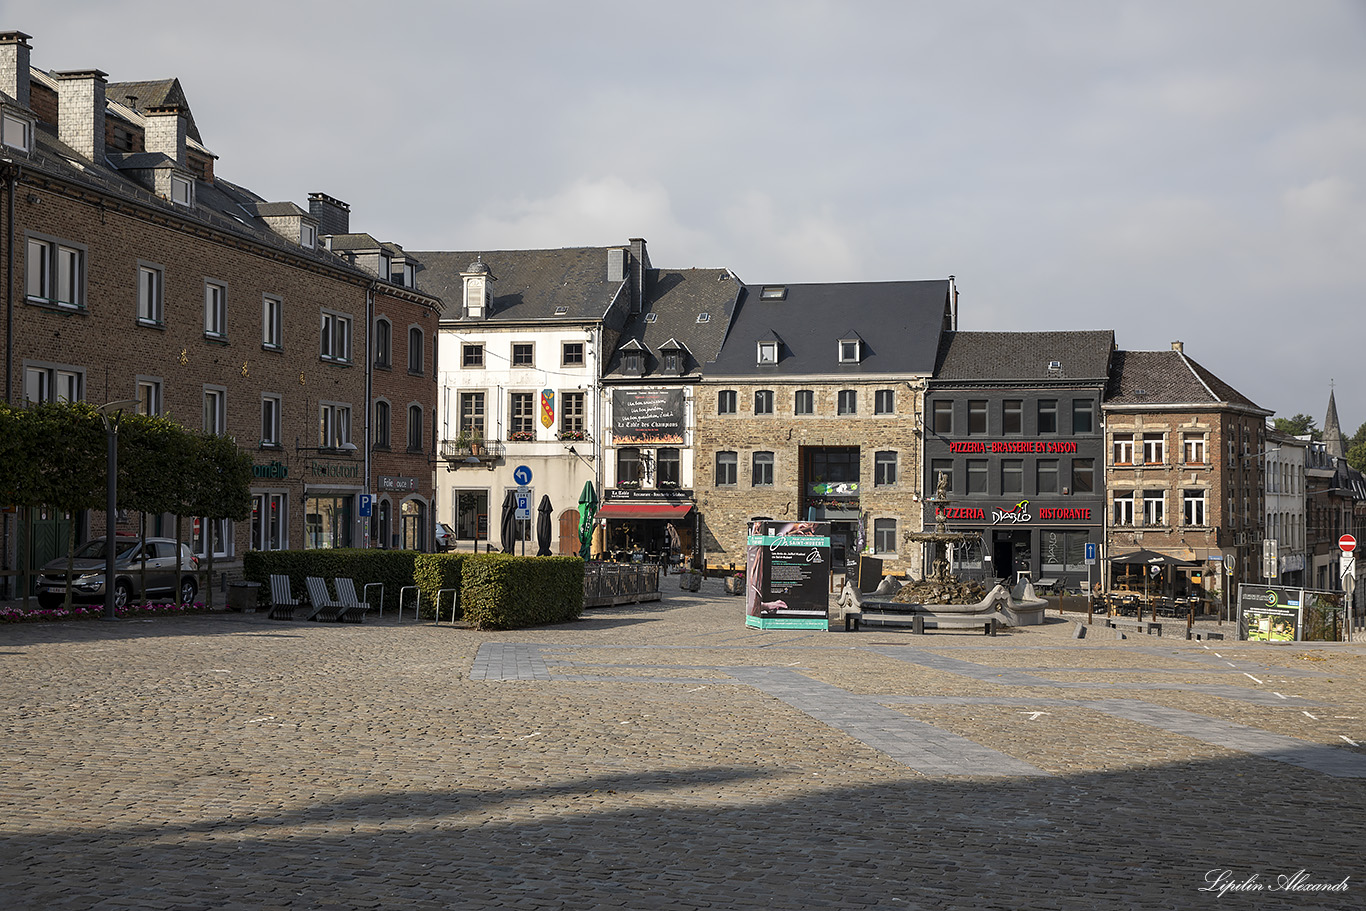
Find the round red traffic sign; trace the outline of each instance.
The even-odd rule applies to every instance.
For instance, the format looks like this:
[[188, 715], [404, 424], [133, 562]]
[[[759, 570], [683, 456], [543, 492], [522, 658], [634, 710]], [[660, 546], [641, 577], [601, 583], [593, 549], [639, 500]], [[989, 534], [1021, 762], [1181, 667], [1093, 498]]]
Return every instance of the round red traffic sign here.
[[1344, 534], [1339, 539], [1338, 543], [1341, 550], [1345, 553], [1350, 553], [1355, 549], [1357, 542], [1354, 536], [1349, 534]]

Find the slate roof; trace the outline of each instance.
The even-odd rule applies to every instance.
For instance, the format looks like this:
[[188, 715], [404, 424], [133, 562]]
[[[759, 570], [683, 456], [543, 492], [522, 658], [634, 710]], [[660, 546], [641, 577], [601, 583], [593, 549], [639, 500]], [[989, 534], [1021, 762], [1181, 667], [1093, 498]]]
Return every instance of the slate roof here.
[[[934, 381], [1021, 383], [1075, 383], [1079, 381], [1103, 383], [1108, 379], [1111, 355], [1115, 345], [1113, 330], [1098, 331], [1008, 332], [945, 332], [941, 341]], [[1059, 371], [1049, 369], [1052, 361], [1060, 364]]]
[[[703, 366], [708, 377], [897, 376], [932, 373], [942, 332], [951, 326], [949, 280], [924, 281], [811, 284], [788, 284], [785, 300], [761, 300], [760, 290], [773, 284], [745, 286], [721, 351], [713, 364]], [[852, 330], [865, 340], [860, 364], [838, 363], [838, 341]], [[781, 341], [778, 364], [756, 364], [758, 339], [775, 334]]]
[[[630, 375], [629, 379], [634, 382], [664, 379], [673, 375], [661, 375], [660, 349], [668, 342], [675, 341], [687, 349], [682, 376], [696, 378], [705, 363], [717, 357], [743, 285], [729, 270], [722, 268], [696, 268], [679, 270], [655, 269], [647, 271], [645, 300], [640, 313], [633, 314], [622, 331], [617, 349], [612, 352], [604, 372], [605, 378], [622, 378], [620, 350], [634, 341], [649, 351], [643, 376]], [[698, 315], [705, 312], [709, 319], [699, 324]]]
[[292, 202], [258, 202], [245, 206], [256, 215], [262, 217], [296, 217], [300, 216], [312, 218], [308, 211]]
[[1204, 406], [1227, 405], [1268, 415], [1273, 412], [1261, 408], [1181, 351], [1133, 351], [1117, 350], [1112, 361], [1111, 375], [1104, 402], [1106, 408], [1168, 406]]
[[[462, 313], [463, 285], [460, 273], [481, 258], [495, 280], [490, 283], [491, 305], [486, 322], [529, 320], [602, 320], [620, 289], [627, 283], [607, 281], [608, 247], [583, 247], [562, 249], [460, 252], [450, 251], [406, 251], [405, 256], [417, 262], [417, 286], [420, 291], [447, 300], [447, 317]], [[556, 308], [562, 306], [566, 312], [557, 315]]]
[[147, 107], [168, 106], [177, 106], [186, 114], [186, 128], [187, 136], [197, 142], [203, 143], [201, 138], [186, 96], [177, 78], [159, 80], [124, 82], [111, 82], [106, 85], [105, 93], [108, 100], [117, 102], [121, 105], [127, 105], [130, 96], [134, 99], [133, 103], [137, 112], [145, 111]]
[[380, 242], [367, 233], [351, 233], [343, 234], [329, 235], [331, 249], [336, 252], [378, 251], [382, 246]]

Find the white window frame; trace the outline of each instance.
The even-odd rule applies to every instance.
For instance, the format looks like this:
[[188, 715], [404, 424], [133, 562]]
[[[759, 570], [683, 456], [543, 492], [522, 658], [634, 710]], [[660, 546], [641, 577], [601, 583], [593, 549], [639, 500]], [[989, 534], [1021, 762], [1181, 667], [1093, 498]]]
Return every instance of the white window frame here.
[[348, 314], [323, 309], [320, 315], [320, 356], [322, 360], [338, 363], [351, 363], [352, 319]]
[[1134, 491], [1116, 491], [1112, 497], [1113, 508], [1112, 513], [1112, 525], [1122, 527], [1130, 527], [1134, 525]]
[[776, 364], [778, 361], [778, 343], [775, 341], [761, 341], [757, 343], [757, 364]]
[[136, 387], [136, 397], [139, 403], [137, 410], [139, 414], [158, 416], [163, 413], [163, 383], [160, 378], [145, 376], [138, 376], [135, 381]]
[[226, 435], [226, 419], [227, 415], [226, 400], [227, 391], [225, 387], [212, 385], [203, 385], [203, 430], [207, 433], [218, 435]]
[[196, 517], [193, 521], [192, 528], [192, 552], [199, 557], [206, 557], [204, 542], [204, 529], [216, 530], [215, 538], [219, 539], [213, 543], [222, 543], [222, 549], [214, 552], [214, 557], [231, 557], [233, 545], [232, 530], [232, 523], [226, 519], [219, 519], [211, 520], [200, 517]]
[[264, 448], [277, 448], [281, 446], [282, 409], [282, 395], [264, 392], [261, 396], [261, 432], [260, 445]]
[[192, 207], [194, 199], [193, 188], [193, 182], [189, 179], [180, 175], [172, 174], [170, 178], [170, 198], [173, 204], [185, 207]]
[[1186, 433], [1183, 437], [1183, 455], [1185, 464], [1202, 465], [1206, 464], [1206, 457], [1207, 447], [1205, 435], [1201, 433]]
[[204, 334], [210, 338], [227, 339], [227, 325], [226, 314], [228, 286], [225, 282], [207, 278], [204, 285]]
[[[251, 540], [251, 549], [260, 551], [281, 550], [289, 550], [288, 493], [281, 491], [252, 491], [253, 505]], [[270, 536], [270, 526], [268, 518], [271, 504], [277, 504], [277, 520], [274, 537]]]
[[1134, 438], [1132, 434], [1115, 434], [1112, 438], [1112, 465], [1134, 465]]
[[160, 265], [144, 262], [138, 262], [138, 299], [137, 322], [142, 325], [157, 326], [164, 326], [164, 269]]
[[26, 296], [29, 301], [71, 309], [84, 309], [86, 296], [86, 249], [83, 245], [69, 244], [50, 237], [28, 235], [26, 247]]
[[0, 123], [0, 145], [26, 153], [32, 152], [33, 147], [33, 122], [6, 110]]
[[72, 366], [48, 363], [28, 362], [24, 366], [24, 393], [25, 401], [35, 403], [59, 401], [73, 402], [84, 400], [85, 375], [83, 370]]
[[1145, 489], [1142, 494], [1143, 498], [1143, 525], [1148, 526], [1161, 526], [1166, 525], [1166, 512], [1165, 507], [1166, 491], [1162, 489]]
[[843, 339], [838, 342], [839, 363], [845, 364], [854, 363], [859, 363], [861, 360], [861, 340], [855, 339]]
[[351, 442], [351, 407], [350, 403], [334, 402], [319, 402], [319, 448], [339, 450], [344, 448], [346, 444]]
[[1165, 463], [1165, 434], [1144, 434], [1142, 442], [1143, 450], [1143, 465], [1160, 465]]
[[303, 248], [311, 250], [316, 248], [317, 242], [317, 228], [313, 224], [306, 222], [300, 222], [300, 243]]
[[1207, 491], [1203, 489], [1184, 489], [1183, 494], [1183, 523], [1190, 527], [1208, 527], [1208, 502]]
[[283, 301], [280, 296], [269, 294], [264, 294], [262, 300], [262, 347], [272, 350], [283, 350]]

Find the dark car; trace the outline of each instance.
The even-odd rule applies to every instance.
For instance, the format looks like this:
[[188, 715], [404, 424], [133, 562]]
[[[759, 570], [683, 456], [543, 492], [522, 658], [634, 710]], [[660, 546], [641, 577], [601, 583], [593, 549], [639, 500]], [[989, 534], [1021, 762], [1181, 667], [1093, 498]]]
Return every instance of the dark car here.
[[[177, 572], [177, 542], [167, 538], [115, 537], [115, 563], [114, 600], [117, 608], [142, 599], [142, 583], [146, 581], [146, 600], [156, 597], [179, 598], [181, 603], [190, 603], [197, 593], [198, 584], [194, 574], [199, 564], [187, 544], [180, 543], [179, 576]], [[106, 547], [104, 538], [95, 538], [77, 548], [71, 561], [71, 587], [73, 602], [103, 603], [105, 599]], [[41, 606], [51, 608], [64, 603], [69, 559], [62, 557], [49, 562], [41, 569], [37, 582], [37, 596]]]

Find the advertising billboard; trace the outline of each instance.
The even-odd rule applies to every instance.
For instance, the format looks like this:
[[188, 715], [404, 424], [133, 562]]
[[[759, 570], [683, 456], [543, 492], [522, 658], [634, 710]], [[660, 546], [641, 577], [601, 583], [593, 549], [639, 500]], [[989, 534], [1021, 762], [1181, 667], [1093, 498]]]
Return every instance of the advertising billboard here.
[[830, 524], [825, 522], [792, 522], [762, 521], [751, 524], [748, 538], [745, 604], [747, 626], [765, 629], [828, 629], [828, 613], [831, 560]]
[[612, 430], [614, 443], [659, 444], [680, 444], [684, 442], [684, 391], [680, 389], [658, 390], [636, 389], [617, 389], [612, 391]]

